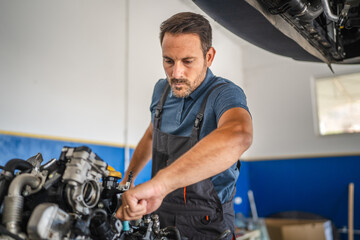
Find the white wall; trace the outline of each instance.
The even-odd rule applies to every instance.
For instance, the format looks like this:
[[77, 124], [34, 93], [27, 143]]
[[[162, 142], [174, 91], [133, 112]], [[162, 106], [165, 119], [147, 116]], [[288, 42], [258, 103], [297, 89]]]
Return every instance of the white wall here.
[[[320, 155], [335, 155], [359, 153], [360, 134], [329, 136], [318, 136], [316, 133], [314, 111], [312, 104], [312, 90], [313, 78], [327, 76], [331, 76], [332, 73], [326, 64], [320, 63], [313, 63], [297, 61], [270, 53], [254, 46], [250, 45], [243, 49], [245, 87], [247, 94], [249, 106], [253, 116], [254, 130], [254, 139], [253, 144], [249, 151], [245, 154], [246, 159], [257, 159], [297, 157]], [[332, 65], [336, 75], [339, 74], [360, 71], [360, 65]]]
[[75, 1], [71, 0], [57, 1], [38, 0], [34, 1], [15, 1], [0, 1], [0, 130], [12, 131], [93, 140], [124, 142], [122, 118], [124, 108], [123, 97], [125, 51], [124, 40], [125, 15], [124, 1], [111, 0], [107, 1]]
[[[165, 76], [162, 67], [161, 50], [158, 37], [160, 23], [177, 12], [190, 11], [202, 13], [191, 0], [111, 0], [107, 1], [93, 0], [75, 0], [53, 1], [44, 0], [24, 1], [16, 0], [10, 1], [0, 0], [0, 131], [12, 131], [88, 140], [103, 141], [118, 144], [136, 145], [150, 121], [149, 108], [153, 86], [158, 79]], [[217, 54], [212, 68], [215, 74], [227, 77], [240, 84], [242, 83], [241, 40], [211, 21], [214, 31], [214, 44]]]

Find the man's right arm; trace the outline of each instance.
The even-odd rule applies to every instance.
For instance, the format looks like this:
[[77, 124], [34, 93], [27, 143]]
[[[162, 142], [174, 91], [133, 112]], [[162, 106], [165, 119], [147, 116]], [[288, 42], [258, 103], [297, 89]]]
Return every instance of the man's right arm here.
[[131, 170], [132, 172], [133, 170], [133, 181], [134, 183], [135, 179], [140, 172], [145, 166], [151, 158], [152, 154], [152, 142], [153, 126], [151, 122], [150, 123], [150, 124], [143, 136], [138, 144], [135, 149], [129, 165], [123, 177], [122, 184], [126, 184], [125, 183]]

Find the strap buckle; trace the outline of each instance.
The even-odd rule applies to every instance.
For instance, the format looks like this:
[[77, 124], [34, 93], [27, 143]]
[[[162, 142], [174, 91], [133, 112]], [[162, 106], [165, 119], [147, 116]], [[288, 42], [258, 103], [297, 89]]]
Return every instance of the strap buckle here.
[[195, 120], [194, 126], [195, 128], [199, 128], [201, 122], [202, 122], [204, 114], [202, 113], [198, 113]]
[[162, 111], [162, 109], [158, 108], [156, 108], [155, 113], [155, 117], [158, 118], [159, 118]]

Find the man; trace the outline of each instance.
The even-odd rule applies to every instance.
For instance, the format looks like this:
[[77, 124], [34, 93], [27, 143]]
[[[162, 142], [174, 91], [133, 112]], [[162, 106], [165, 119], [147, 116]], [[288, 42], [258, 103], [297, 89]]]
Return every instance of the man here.
[[124, 220], [140, 219], [143, 215], [157, 211], [162, 227], [176, 225], [183, 237], [191, 239], [212, 239], [229, 230], [234, 234], [234, 213], [232, 201], [235, 193], [235, 186], [239, 171], [240, 163], [238, 159], [250, 147], [252, 140], [252, 122], [246, 103], [246, 98], [241, 88], [227, 80], [213, 75], [209, 68], [215, 56], [215, 50], [212, 46], [212, 36], [210, 24], [202, 15], [187, 12], [176, 14], [161, 24], [160, 40], [162, 49], [163, 65], [167, 78], [159, 80], [155, 86], [151, 105], [152, 121], [135, 150], [124, 179], [132, 170], [135, 178], [152, 156], [152, 179], [127, 191], [122, 198], [123, 203], [117, 212], [117, 217]]

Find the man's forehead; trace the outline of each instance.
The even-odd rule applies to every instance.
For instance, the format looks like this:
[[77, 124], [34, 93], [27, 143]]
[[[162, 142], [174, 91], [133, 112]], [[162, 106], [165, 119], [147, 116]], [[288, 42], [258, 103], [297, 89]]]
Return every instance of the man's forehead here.
[[190, 60], [197, 59], [199, 56], [190, 51], [174, 52], [169, 52], [163, 51], [163, 57], [164, 59], [179, 60]]
[[176, 34], [166, 33], [163, 40], [162, 44], [162, 48], [167, 47], [178, 47], [176, 46], [182, 47], [180, 46], [197, 47], [197, 46], [201, 47], [201, 43], [200, 38], [197, 34], [191, 33], [186, 33]]
[[179, 55], [178, 57], [184, 58], [188, 58], [195, 57], [199, 54], [202, 54], [202, 51], [200, 39], [198, 35], [196, 34], [170, 34], [166, 35], [168, 33], [166, 33], [161, 46], [162, 47], [163, 57], [168, 57], [172, 58], [172, 55]]

